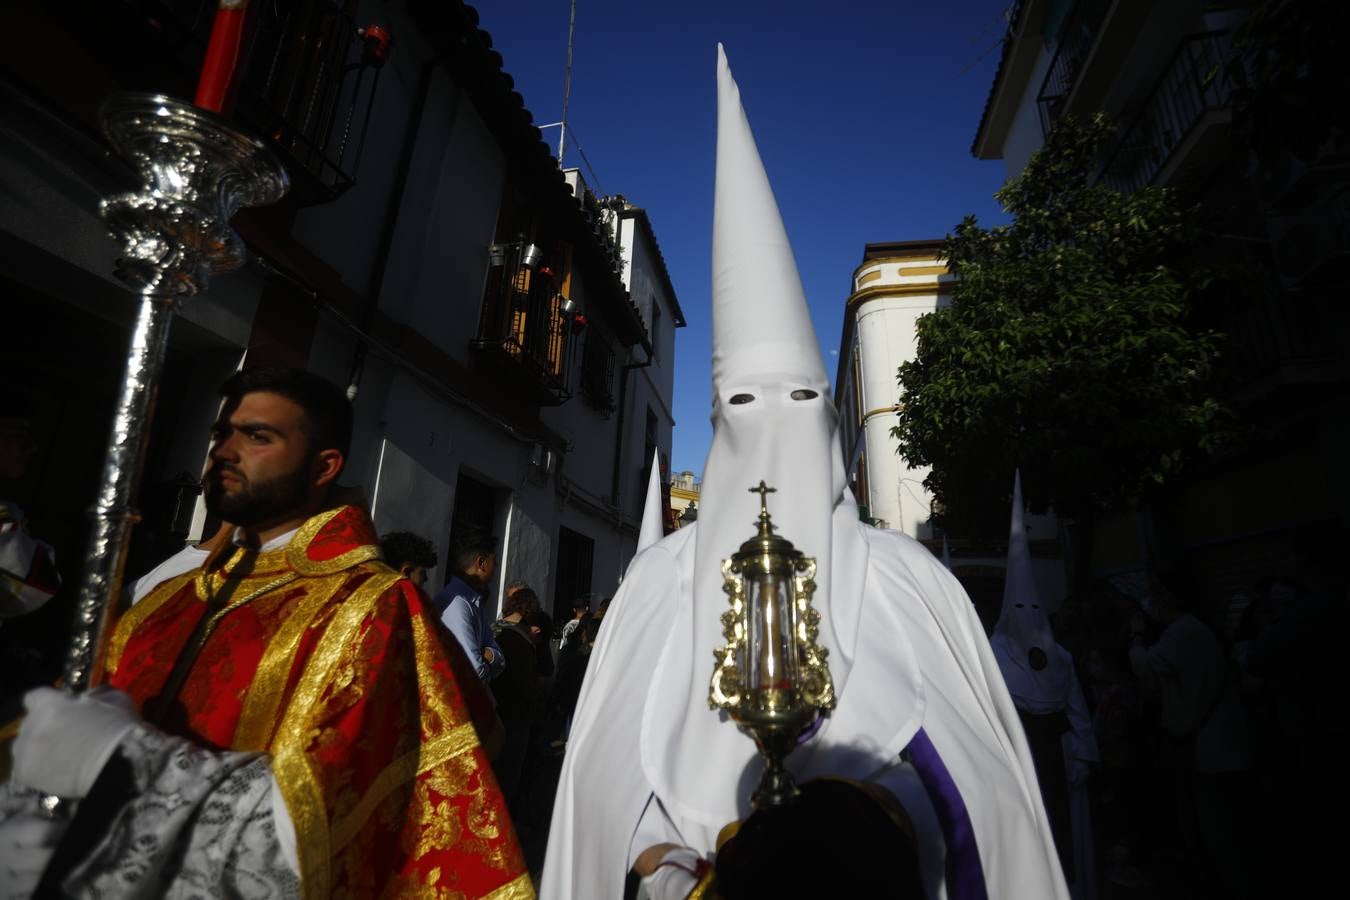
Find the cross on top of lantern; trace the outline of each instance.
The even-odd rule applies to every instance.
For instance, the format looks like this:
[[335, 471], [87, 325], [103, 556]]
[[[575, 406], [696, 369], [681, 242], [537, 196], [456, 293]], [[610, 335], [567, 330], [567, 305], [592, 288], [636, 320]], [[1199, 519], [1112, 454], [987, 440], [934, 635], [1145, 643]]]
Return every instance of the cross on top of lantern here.
[[751, 802], [758, 809], [792, 802], [799, 793], [783, 763], [802, 732], [836, 704], [826, 649], [817, 645], [819, 614], [811, 605], [817, 561], [804, 555], [785, 537], [775, 534], [767, 503], [768, 494], [777, 492], [762, 480], [750, 492], [759, 494], [761, 506], [756, 533], [722, 564], [722, 572], [731, 607], [720, 616], [727, 644], [715, 652], [716, 663], [710, 685], [709, 702], [711, 709], [726, 709], [741, 731], [751, 737], [765, 760], [765, 772]]

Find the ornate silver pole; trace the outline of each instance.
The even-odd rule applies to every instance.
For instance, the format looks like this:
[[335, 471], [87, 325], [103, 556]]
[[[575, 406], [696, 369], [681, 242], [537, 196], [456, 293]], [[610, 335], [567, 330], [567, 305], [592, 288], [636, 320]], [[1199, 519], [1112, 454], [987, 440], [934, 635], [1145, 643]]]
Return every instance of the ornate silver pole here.
[[100, 672], [106, 615], [120, 593], [131, 525], [139, 518], [132, 506], [140, 478], [158, 378], [163, 364], [171, 321], [181, 299], [204, 291], [211, 276], [237, 268], [244, 262], [244, 246], [228, 221], [240, 207], [276, 203], [290, 186], [284, 169], [265, 145], [209, 112], [162, 95], [126, 94], [111, 97], [101, 108], [103, 132], [115, 150], [139, 169], [141, 190], [104, 199], [99, 210], [114, 237], [122, 243], [123, 253], [117, 264], [116, 276], [140, 294], [140, 307], [96, 502], [91, 510], [94, 524], [77, 601], [76, 617], [63, 672], [65, 685], [76, 692], [87, 688]]

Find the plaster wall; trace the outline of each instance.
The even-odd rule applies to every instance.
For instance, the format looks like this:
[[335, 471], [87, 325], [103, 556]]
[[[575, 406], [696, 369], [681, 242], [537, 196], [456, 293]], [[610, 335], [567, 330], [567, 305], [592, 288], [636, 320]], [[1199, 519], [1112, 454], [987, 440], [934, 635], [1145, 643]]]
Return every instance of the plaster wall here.
[[554, 609], [553, 596], [553, 567], [557, 513], [552, 498], [534, 491], [522, 490], [512, 495], [509, 522], [506, 531], [506, 543], [499, 568], [500, 580], [496, 597], [502, 597], [506, 586], [517, 581], [527, 583], [539, 596], [542, 607], [546, 610]]
[[1021, 173], [1033, 152], [1043, 145], [1044, 138], [1037, 101], [1043, 83], [1053, 58], [1054, 48], [1046, 46], [1038, 34], [1034, 39], [1042, 45], [1036, 62], [1021, 97], [1001, 153], [1005, 168], [1005, 179], [1010, 180]]
[[[372, 238], [398, 198], [394, 197], [394, 185], [423, 62], [431, 55], [417, 28], [397, 5], [384, 5], [377, 14], [398, 37], [398, 44], [381, 74], [356, 182], [334, 203], [323, 203], [299, 211], [292, 230], [293, 237], [334, 269], [348, 286], [361, 295], [368, 291], [379, 248]], [[427, 104], [428, 113], [438, 108], [432, 99]]]
[[1128, 127], [1175, 54], [1184, 36], [1207, 30], [1202, 3], [1197, 0], [1175, 0], [1169, 3], [1154, 5], [1134, 41], [1124, 64], [1109, 82], [1106, 92], [1097, 105], [1116, 118], [1120, 128]]
[[[378, 532], [382, 536], [394, 531], [409, 531], [430, 541], [438, 554], [438, 565], [428, 571], [427, 586], [440, 586], [447, 580], [447, 559], [444, 551], [449, 537], [454, 496], [453, 484], [438, 477], [389, 439], [381, 440], [374, 481], [370, 491], [371, 512]], [[408, 502], [415, 497], [419, 502]]]
[[[573, 373], [573, 397], [561, 406], [541, 410], [540, 419], [569, 442], [560, 466], [561, 473], [598, 497], [608, 496], [612, 491], [611, 484], [617, 433], [617, 408], [606, 416], [588, 404], [580, 391], [580, 360], [582, 348], [579, 344], [575, 352], [577, 369]], [[622, 357], [615, 360], [613, 395], [617, 404]], [[593, 339], [592, 332], [584, 335], [583, 339]]]
[[626, 270], [631, 273], [630, 292], [650, 333], [652, 325], [652, 307], [656, 306], [660, 310], [658, 332], [653, 342], [655, 351], [651, 366], [642, 371], [662, 402], [665, 416], [673, 421], [671, 410], [674, 379], [674, 367], [675, 321], [670, 299], [666, 295], [655, 269], [659, 263], [652, 248], [632, 218], [624, 220], [623, 235], [625, 239], [624, 249]]
[[506, 164], [492, 136], [463, 92], [441, 79], [433, 93], [442, 102], [430, 107], [418, 139], [427, 141], [426, 151], [418, 154], [416, 170], [411, 173], [381, 297], [382, 308], [437, 343], [451, 358], [467, 364], [470, 342], [477, 330], [490, 245], [493, 241], [506, 175]]

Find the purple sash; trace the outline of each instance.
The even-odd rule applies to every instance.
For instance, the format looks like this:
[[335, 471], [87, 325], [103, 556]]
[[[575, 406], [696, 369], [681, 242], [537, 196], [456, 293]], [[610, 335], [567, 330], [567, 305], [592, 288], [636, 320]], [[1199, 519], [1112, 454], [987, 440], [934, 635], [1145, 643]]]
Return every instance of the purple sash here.
[[960, 792], [925, 731], [921, 727], [907, 746], [904, 754], [913, 766], [925, 788], [941, 825], [946, 848], [946, 883], [950, 900], [988, 900], [981, 862], [972, 824]]

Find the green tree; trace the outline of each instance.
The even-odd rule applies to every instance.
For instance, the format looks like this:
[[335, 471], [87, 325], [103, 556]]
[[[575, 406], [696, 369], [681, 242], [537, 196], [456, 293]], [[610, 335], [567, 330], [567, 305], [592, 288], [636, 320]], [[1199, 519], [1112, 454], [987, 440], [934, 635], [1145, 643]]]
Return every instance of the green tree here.
[[950, 530], [973, 535], [1005, 526], [1013, 468], [1021, 467], [1028, 504], [1036, 511], [1052, 505], [1060, 514], [1082, 519], [1167, 482], [1220, 435], [1226, 411], [1211, 391], [1219, 337], [1189, 325], [1191, 284], [1179, 263], [1190, 241], [1189, 226], [1168, 189], [1149, 187], [1125, 195], [1093, 181], [1093, 173], [1115, 131], [1102, 115], [1087, 121], [1061, 120], [1021, 174], [996, 193], [1012, 224], [985, 229], [968, 216], [945, 241], [944, 256], [956, 277], [950, 306], [919, 319], [917, 358], [900, 366], [901, 408], [893, 433], [909, 463], [934, 467], [926, 481]]

